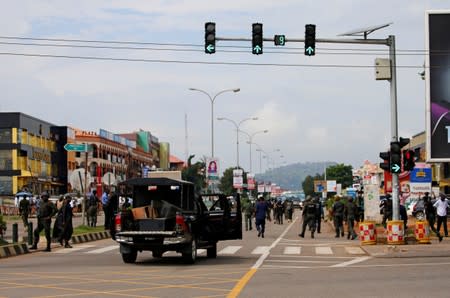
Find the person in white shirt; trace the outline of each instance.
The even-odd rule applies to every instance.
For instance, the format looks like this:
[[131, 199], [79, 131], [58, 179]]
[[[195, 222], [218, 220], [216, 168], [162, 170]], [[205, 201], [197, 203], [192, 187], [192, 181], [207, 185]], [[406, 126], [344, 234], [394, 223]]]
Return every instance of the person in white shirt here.
[[439, 234], [440, 230], [442, 224], [444, 227], [444, 231], [445, 237], [448, 237], [447, 220], [447, 209], [449, 205], [448, 202], [448, 198], [447, 200], [446, 195], [441, 193], [440, 195], [440, 199], [435, 202], [433, 206], [437, 208], [437, 231]]

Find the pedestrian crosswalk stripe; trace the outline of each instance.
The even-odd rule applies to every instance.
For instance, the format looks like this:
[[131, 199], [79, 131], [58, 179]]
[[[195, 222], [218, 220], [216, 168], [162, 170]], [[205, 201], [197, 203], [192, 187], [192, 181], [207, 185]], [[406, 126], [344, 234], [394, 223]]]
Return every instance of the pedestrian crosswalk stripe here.
[[228, 246], [218, 252], [218, 255], [228, 255], [235, 254], [238, 250], [242, 248], [242, 246]]
[[259, 246], [255, 248], [251, 253], [252, 254], [262, 254], [266, 253], [269, 249], [269, 246]]
[[88, 254], [99, 254], [113, 250], [116, 250], [120, 247], [117, 245], [110, 245], [112, 246], [108, 246], [101, 248], [86, 252]]
[[88, 248], [95, 247], [95, 245], [77, 245], [72, 248], [68, 249], [62, 249], [55, 251], [55, 253], [62, 254], [67, 254], [76, 251], [82, 250]]
[[315, 247], [315, 250], [316, 254], [323, 255], [329, 255], [333, 254], [331, 247]]
[[295, 247], [289, 246], [291, 247], [285, 247], [284, 252], [284, 254], [293, 254], [293, 255], [297, 254], [301, 254], [301, 247]]
[[350, 254], [365, 254], [365, 252], [359, 247], [345, 247], [346, 252]]

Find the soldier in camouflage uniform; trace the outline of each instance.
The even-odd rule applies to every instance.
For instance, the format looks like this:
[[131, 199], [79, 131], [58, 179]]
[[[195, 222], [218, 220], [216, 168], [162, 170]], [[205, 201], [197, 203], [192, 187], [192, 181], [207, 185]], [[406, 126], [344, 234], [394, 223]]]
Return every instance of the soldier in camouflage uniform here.
[[49, 200], [49, 193], [45, 192], [41, 194], [41, 202], [39, 210], [37, 216], [38, 221], [36, 229], [34, 231], [34, 244], [29, 249], [37, 249], [37, 245], [39, 241], [40, 236], [39, 235], [42, 230], [45, 230], [45, 234], [47, 242], [47, 246], [44, 251], [51, 252], [51, 236], [50, 232], [51, 226], [51, 219], [57, 212], [56, 206], [51, 202]]
[[305, 205], [304, 205], [302, 214], [303, 216], [302, 232], [298, 235], [303, 238], [304, 238], [307, 225], [308, 225], [311, 232], [311, 238], [315, 238], [314, 237], [316, 218], [316, 206], [311, 197], [309, 196], [308, 196], [305, 201]]

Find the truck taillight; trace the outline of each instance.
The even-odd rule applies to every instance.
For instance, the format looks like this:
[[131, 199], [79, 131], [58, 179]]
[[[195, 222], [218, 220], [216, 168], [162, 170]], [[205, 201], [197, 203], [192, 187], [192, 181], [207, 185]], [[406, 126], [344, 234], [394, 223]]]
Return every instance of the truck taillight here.
[[177, 232], [184, 232], [188, 230], [188, 228], [185, 222], [184, 216], [179, 213], [177, 213], [176, 216], [176, 225], [175, 227]]
[[118, 232], [122, 231], [121, 230], [121, 215], [119, 212], [117, 215], [116, 213], [115, 220], [115, 230]]

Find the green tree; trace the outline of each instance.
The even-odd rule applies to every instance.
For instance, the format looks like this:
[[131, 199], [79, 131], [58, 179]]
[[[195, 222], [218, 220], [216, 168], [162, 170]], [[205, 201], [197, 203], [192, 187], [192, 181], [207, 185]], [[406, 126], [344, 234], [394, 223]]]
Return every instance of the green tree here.
[[197, 193], [201, 193], [206, 186], [205, 167], [205, 162], [200, 162], [202, 161], [197, 162], [194, 164], [192, 164], [192, 160], [195, 156], [196, 155], [191, 155], [188, 159], [188, 163], [187, 167], [182, 170], [182, 179], [188, 181], [192, 182], [194, 184], [195, 192]]
[[229, 194], [233, 193], [234, 189], [233, 188], [233, 172], [234, 168], [233, 167], [229, 167], [231, 168], [227, 168], [224, 172], [223, 175], [220, 180], [219, 189], [222, 193]]
[[326, 169], [327, 179], [328, 180], [336, 180], [337, 184], [342, 184], [342, 189], [344, 189], [352, 185], [353, 183], [352, 166], [350, 165], [339, 164], [332, 166], [331, 166]]
[[324, 180], [324, 176], [320, 174], [316, 174], [315, 176], [311, 176], [311, 175], [306, 176], [303, 182], [302, 183], [302, 187], [305, 194], [306, 195], [313, 195], [315, 194], [314, 189], [314, 181], [317, 180]]

